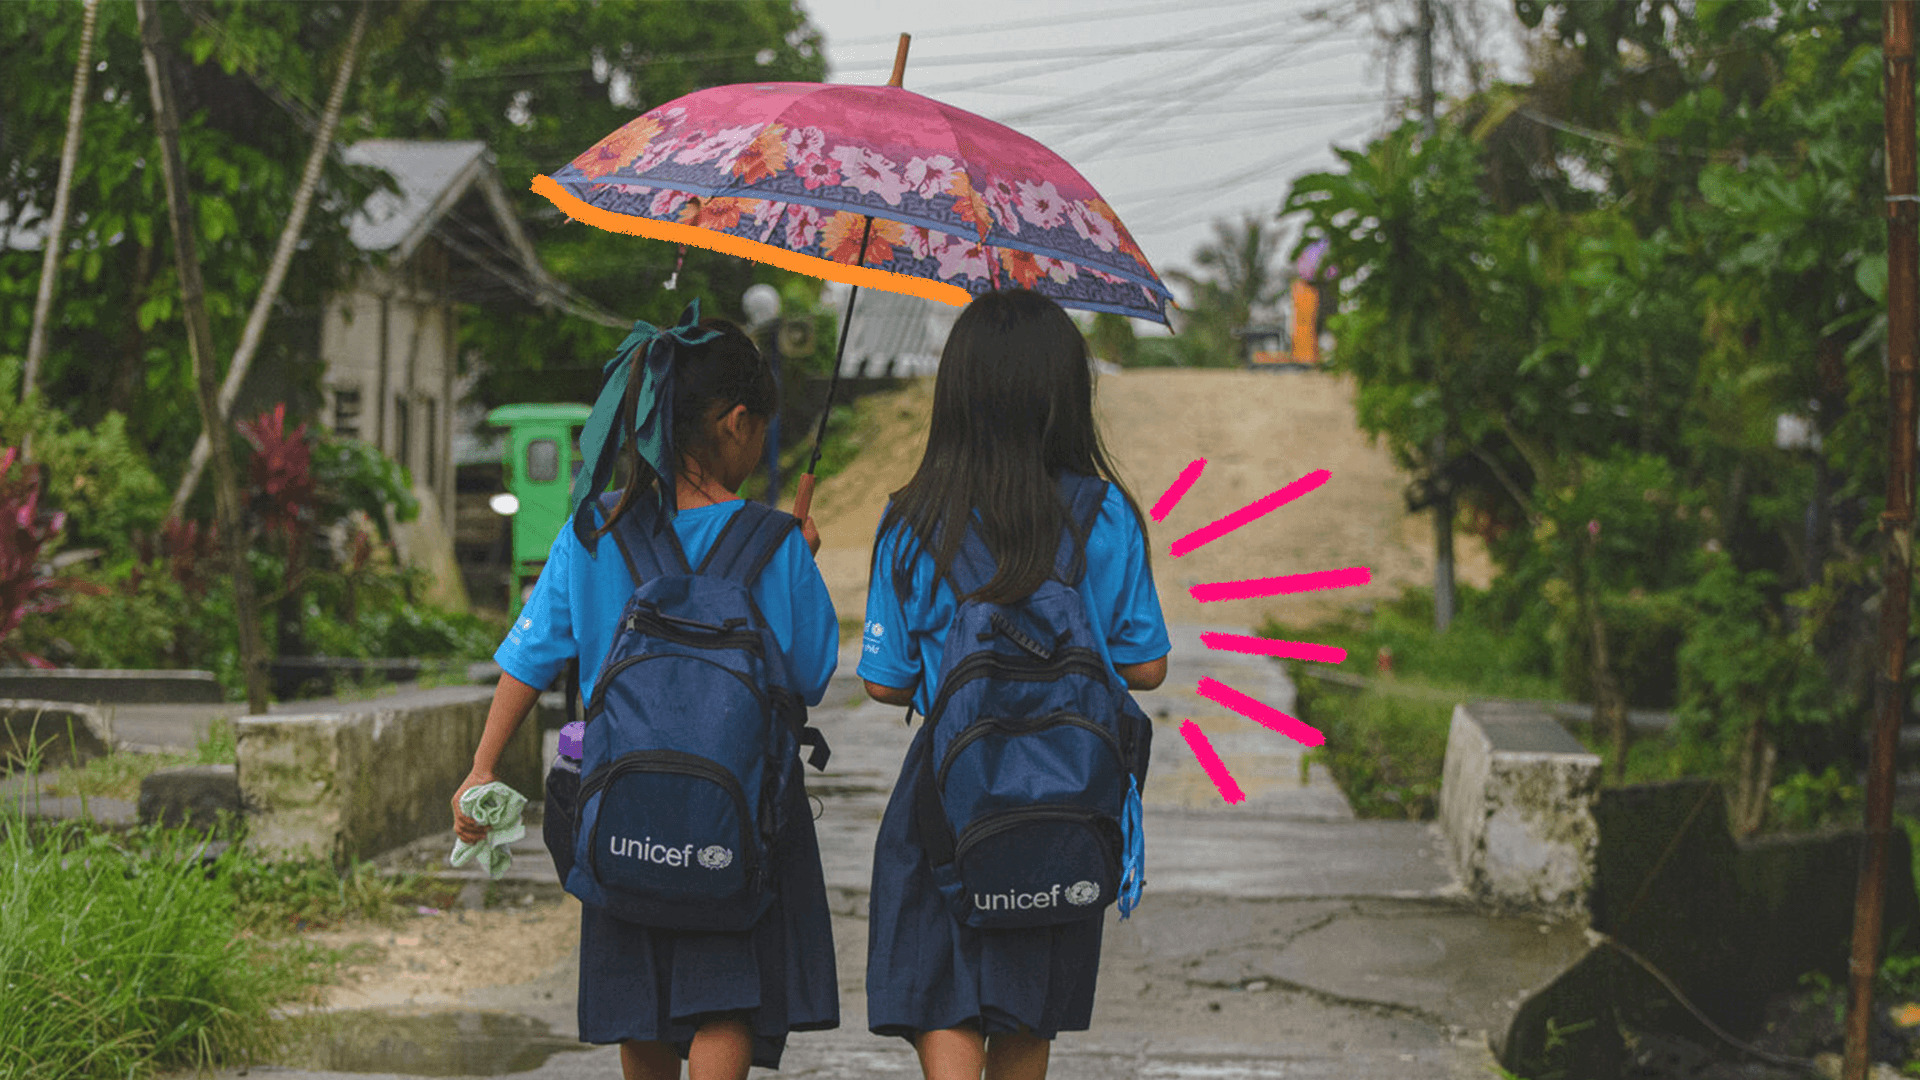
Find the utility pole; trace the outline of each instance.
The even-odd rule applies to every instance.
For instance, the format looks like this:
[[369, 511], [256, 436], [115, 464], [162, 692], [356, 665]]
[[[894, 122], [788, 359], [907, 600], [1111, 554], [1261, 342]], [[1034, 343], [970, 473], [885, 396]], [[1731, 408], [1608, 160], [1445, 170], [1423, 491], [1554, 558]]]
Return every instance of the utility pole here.
[[[1447, 476], [1448, 460], [1445, 429], [1431, 438], [1429, 449], [1430, 495], [1432, 501], [1436, 558], [1434, 593], [1436, 631], [1445, 632], [1453, 618], [1455, 602], [1455, 586], [1453, 535], [1453, 496]], [[1426, 136], [1432, 138], [1436, 128], [1436, 103], [1434, 49], [1436, 0], [1418, 0], [1417, 73], [1419, 82], [1420, 106]], [[1431, 329], [1431, 312], [1422, 317], [1422, 343], [1435, 378], [1439, 378], [1437, 349]]]
[[1882, 933], [1896, 753], [1905, 700], [1916, 440], [1916, 350], [1920, 320], [1920, 243], [1916, 164], [1913, 0], [1892, 0], [1884, 6], [1885, 144], [1888, 230], [1888, 302], [1889, 463], [1886, 505], [1880, 524], [1884, 539], [1883, 590], [1880, 606], [1884, 666], [1877, 681], [1876, 714], [1867, 780], [1865, 840], [1857, 886], [1843, 1074], [1844, 1080], [1866, 1080], [1869, 1071], [1874, 982]]
[[169, 73], [163, 65], [163, 41], [157, 0], [138, 0], [137, 13], [161, 155], [161, 167], [191, 361], [203, 428], [212, 445], [217, 525], [232, 575], [239, 653], [251, 714], [267, 712], [267, 691], [262, 642], [245, 537], [241, 528], [240, 497], [225, 423], [218, 407], [213, 340], [206, 305], [194, 221], [180, 145], [179, 121]]

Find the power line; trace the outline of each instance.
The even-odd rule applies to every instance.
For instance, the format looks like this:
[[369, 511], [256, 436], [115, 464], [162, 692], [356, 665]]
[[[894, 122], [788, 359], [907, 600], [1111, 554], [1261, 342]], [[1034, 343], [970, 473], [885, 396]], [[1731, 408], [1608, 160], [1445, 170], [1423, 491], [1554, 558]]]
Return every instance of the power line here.
[[[1016, 30], [1078, 25], [1093, 21], [1106, 21], [1143, 15], [1176, 15], [1198, 10], [1244, 6], [1256, 3], [1271, 3], [1271, 0], [1216, 0], [1210, 3], [1184, 3], [1176, 6], [1163, 3], [1058, 16], [1014, 22], [980, 23], [929, 31], [915, 31], [915, 37], [936, 38], [972, 36]], [[844, 47], [873, 46], [890, 46], [897, 40], [897, 34], [845, 39], [837, 44]]]
[[[1122, 196], [1125, 202], [1133, 206], [1161, 204], [1200, 191], [1211, 189], [1223, 195], [1252, 180], [1266, 178], [1277, 168], [1300, 154], [1303, 145], [1297, 144], [1281, 153], [1265, 159], [1227, 176], [1169, 186], [1129, 196]], [[1375, 121], [1369, 120], [1339, 131], [1324, 141], [1329, 144], [1363, 133], [1374, 125]], [[1116, 205], [1120, 200], [1108, 200]], [[1320, 143], [1316, 138], [1310, 143]]]
[[[1226, 133], [1215, 131], [1195, 132], [1183, 137], [1156, 141], [1151, 146], [1127, 148], [1108, 153], [1082, 156], [1076, 159], [1083, 162], [1111, 160], [1124, 154], [1142, 158], [1198, 145], [1223, 143], [1252, 136], [1275, 135], [1315, 126], [1317, 120], [1335, 117], [1320, 117], [1313, 120], [1303, 120], [1296, 117], [1274, 124], [1238, 128]], [[1374, 102], [1357, 102], [1337, 107], [1342, 119], [1355, 108], [1364, 108]], [[1316, 106], [1322, 110], [1329, 107]]]
[[[1078, 47], [940, 55], [928, 57], [915, 56], [912, 62], [914, 67], [1012, 63], [1036, 60], [1079, 59], [1095, 56], [1116, 57], [1188, 50], [1190, 46], [1211, 44], [1223, 38], [1236, 38], [1249, 32], [1270, 29], [1279, 24], [1271, 14], [1254, 19], [1244, 20], [1185, 35], [1148, 42], [1092, 48]], [[891, 58], [884, 64], [864, 64], [844, 69], [840, 72], [890, 70]], [[1242, 44], [1234, 41], [1230, 47]]]
[[[1173, 101], [1157, 109], [1151, 109], [1144, 115], [1138, 116], [1134, 122], [1139, 125], [1150, 127], [1172, 119], [1235, 91], [1247, 81], [1267, 72], [1263, 70], [1240, 79], [1218, 79], [1196, 96], [1183, 101]], [[1099, 155], [1127, 141], [1128, 133], [1116, 132], [1106, 136], [1093, 145], [1085, 147], [1083, 152], [1090, 156]], [[1301, 45], [1299, 49], [1311, 49], [1313, 45]]]

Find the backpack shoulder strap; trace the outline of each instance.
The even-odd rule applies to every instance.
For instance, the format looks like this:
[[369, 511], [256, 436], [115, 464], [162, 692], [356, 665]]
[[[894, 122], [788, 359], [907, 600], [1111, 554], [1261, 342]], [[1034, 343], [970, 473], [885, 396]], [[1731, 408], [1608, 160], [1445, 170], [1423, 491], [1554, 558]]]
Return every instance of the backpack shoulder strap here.
[[[688, 564], [675, 530], [659, 511], [653, 500], [643, 498], [636, 501], [614, 525], [610, 532], [626, 563], [636, 587], [661, 576], [689, 573]], [[617, 501], [617, 493], [607, 493], [600, 496], [602, 520], [611, 512]]]
[[1069, 473], [1062, 476], [1062, 492], [1069, 509], [1068, 529], [1070, 536], [1062, 544], [1056, 561], [1055, 576], [1068, 586], [1077, 586], [1086, 571], [1085, 551], [1093, 529], [1096, 524], [1109, 487], [1108, 482], [1099, 478]]
[[744, 586], [750, 586], [785, 541], [787, 534], [799, 525], [798, 518], [757, 502], [747, 501], [730, 518], [695, 572], [733, 580]]

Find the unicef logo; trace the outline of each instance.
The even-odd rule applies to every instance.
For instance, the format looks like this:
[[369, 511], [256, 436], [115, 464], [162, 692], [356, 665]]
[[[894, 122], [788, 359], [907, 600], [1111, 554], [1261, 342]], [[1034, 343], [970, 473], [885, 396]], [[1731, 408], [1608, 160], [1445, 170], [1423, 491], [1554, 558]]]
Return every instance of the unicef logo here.
[[699, 863], [702, 867], [712, 870], [723, 869], [730, 865], [733, 860], [733, 854], [731, 850], [716, 844], [704, 848], [699, 851], [697, 857]]
[[884, 637], [885, 630], [884, 626], [877, 621], [869, 622], [867, 629], [869, 633], [872, 637], [879, 638]]
[[1065, 898], [1068, 903], [1077, 906], [1084, 906], [1094, 903], [1100, 896], [1100, 887], [1095, 883], [1088, 880], [1082, 880], [1068, 887], [1065, 893]]

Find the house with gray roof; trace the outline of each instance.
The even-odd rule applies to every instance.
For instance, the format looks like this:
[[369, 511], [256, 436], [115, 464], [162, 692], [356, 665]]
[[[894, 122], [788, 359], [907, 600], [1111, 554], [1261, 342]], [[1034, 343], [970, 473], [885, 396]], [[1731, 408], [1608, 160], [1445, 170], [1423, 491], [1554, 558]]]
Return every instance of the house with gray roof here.
[[323, 375], [323, 420], [335, 434], [368, 442], [410, 470], [422, 516], [398, 535], [404, 557], [430, 571], [446, 602], [465, 600], [454, 558], [456, 412], [465, 389], [458, 375], [456, 305], [464, 303], [566, 308], [594, 317], [546, 272], [520, 224], [485, 144], [477, 141], [366, 140], [344, 149], [346, 162], [380, 168], [394, 179], [397, 190], [375, 192], [349, 222], [350, 239], [373, 257], [373, 265], [328, 299], [319, 337]]

